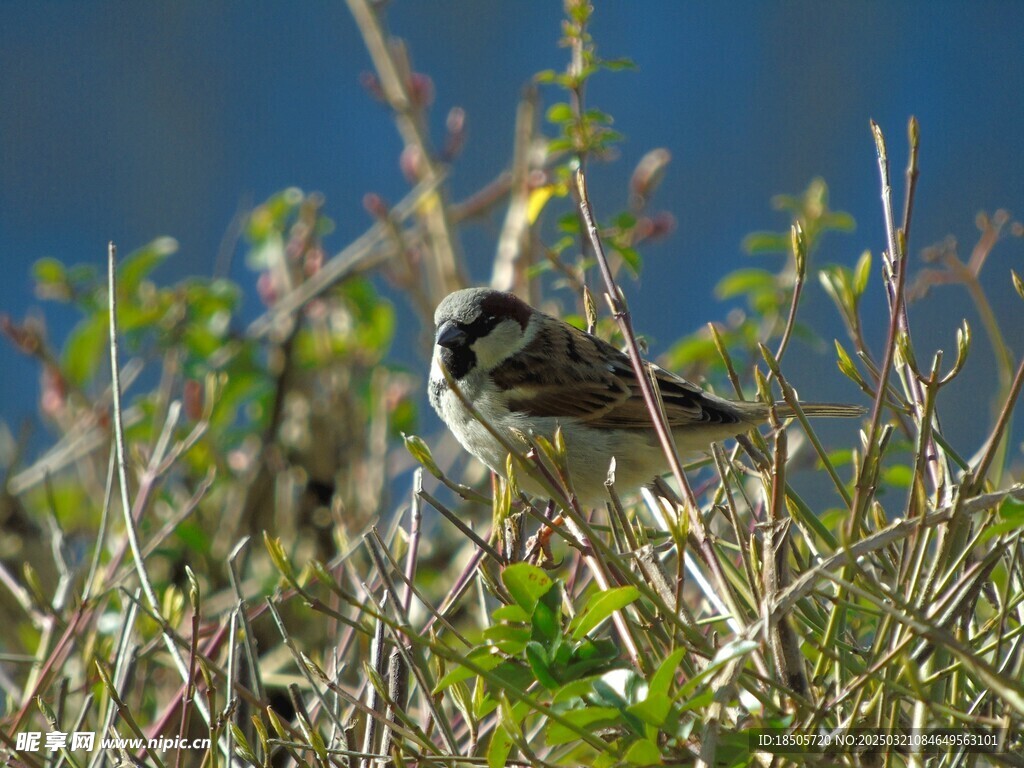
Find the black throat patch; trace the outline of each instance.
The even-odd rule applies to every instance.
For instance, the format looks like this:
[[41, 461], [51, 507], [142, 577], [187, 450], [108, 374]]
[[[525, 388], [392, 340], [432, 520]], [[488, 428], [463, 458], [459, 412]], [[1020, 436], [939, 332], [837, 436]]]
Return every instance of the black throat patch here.
[[453, 378], [458, 381], [468, 374], [476, 365], [476, 356], [470, 345], [473, 341], [468, 341], [468, 343], [460, 344], [452, 348], [444, 347], [440, 348], [440, 359]]

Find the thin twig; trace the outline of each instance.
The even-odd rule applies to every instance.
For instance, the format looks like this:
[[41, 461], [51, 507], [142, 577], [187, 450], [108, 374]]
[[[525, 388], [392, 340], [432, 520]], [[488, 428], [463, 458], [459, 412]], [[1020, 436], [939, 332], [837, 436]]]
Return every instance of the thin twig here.
[[113, 448], [109, 455], [107, 477], [106, 481], [99, 529], [97, 534], [89, 572], [84, 583], [82, 601], [87, 603], [91, 596], [96, 576], [106, 541], [106, 534], [109, 524], [115, 466], [115, 454]]
[[421, 490], [418, 495], [438, 511], [450, 522], [457, 527], [460, 532], [470, 540], [483, 552], [489, 556], [497, 563], [502, 565], [506, 562], [503, 556], [456, 515], [426, 491]]
[[[806, 597], [818, 587], [823, 574], [839, 570], [868, 554], [882, 549], [915, 533], [922, 528], [931, 528], [949, 522], [955, 514], [974, 515], [997, 506], [1008, 498], [1024, 502], [1024, 485], [1017, 485], [1003, 491], [973, 497], [959, 506], [951, 504], [913, 520], [901, 520], [850, 544], [803, 573], [773, 601], [772, 610], [790, 611], [800, 599]], [[753, 624], [747, 628], [747, 637], [755, 637]]]
[[[127, 453], [125, 443], [121, 399], [120, 368], [118, 358], [117, 301], [116, 290], [116, 246], [110, 241], [108, 248], [108, 295], [110, 355], [112, 382], [111, 388], [114, 420], [114, 437], [116, 449], [118, 481], [128, 544], [134, 559], [137, 573], [143, 592], [153, 611], [158, 615], [161, 609], [160, 601], [146, 571], [142, 549], [130, 500], [127, 473]], [[174, 664], [183, 681], [189, 680], [189, 669], [166, 627], [166, 620], [161, 620], [161, 626], [163, 639]], [[197, 699], [195, 703], [197, 708], [207, 725], [211, 724], [210, 712], [204, 702]], [[162, 455], [154, 452], [154, 459]], [[139, 498], [144, 498], [141, 492]]]
[[684, 495], [690, 518], [690, 532], [695, 535], [702, 557], [714, 575], [720, 594], [738, 620], [741, 615], [728, 582], [709, 539], [697, 500], [687, 480], [665, 415], [653, 390], [646, 363], [642, 358], [625, 301], [612, 276], [587, 193], [586, 178], [581, 166], [575, 172], [575, 185], [580, 213], [586, 234], [595, 255], [606, 287], [607, 297], [626, 342], [627, 351], [640, 390], [668, 464]]
[[1024, 360], [1022, 360], [1018, 367], [1006, 399], [991, 433], [986, 443], [985, 451], [974, 471], [974, 477], [970, 488], [970, 492], [977, 492], [983, 487], [994, 457], [998, 453], [1018, 398], [1024, 384]]
[[782, 335], [775, 353], [775, 359], [780, 362], [788, 347], [796, 322], [796, 317], [806, 276], [807, 254], [807, 246], [804, 234], [800, 224], [796, 223], [791, 228], [791, 239], [794, 262], [794, 284], [787, 318]]
[[229, 554], [227, 559], [230, 584], [235, 596], [236, 610], [240, 618], [244, 630], [243, 639], [248, 667], [253, 679], [254, 694], [261, 700], [266, 699], [259, 663], [259, 655], [255, 643], [255, 637], [249, 616], [249, 608], [242, 591], [242, 581], [238, 565], [238, 558], [249, 543], [249, 536], [243, 536]]
[[909, 239], [916, 188], [919, 175], [918, 160], [918, 153], [920, 141], [920, 127], [916, 116], [911, 116], [908, 123], [908, 140], [910, 151], [905, 175], [906, 184], [902, 231], [905, 241]]
[[396, 126], [407, 148], [412, 148], [417, 152], [423, 168], [423, 178], [436, 184], [434, 204], [424, 207], [417, 212], [422, 218], [430, 240], [429, 251], [432, 257], [427, 263], [430, 268], [427, 275], [430, 292], [438, 299], [464, 284], [456, 240], [450, 220], [447, 193], [441, 181], [445, 174], [433, 151], [423, 117], [423, 110], [412, 97], [409, 90], [410, 73], [407, 66], [400, 66], [396, 51], [404, 51], [400, 43], [386, 33], [373, 3], [366, 0], [348, 0], [348, 6], [358, 26], [380, 80], [381, 91], [394, 113]]
[[421, 532], [422, 512], [421, 501], [419, 495], [423, 488], [423, 468], [417, 468], [414, 473], [413, 490], [410, 507], [410, 526], [408, 550], [404, 574], [406, 582], [402, 603], [407, 613], [411, 608], [418, 557]]
[[536, 128], [537, 92], [536, 87], [530, 85], [526, 90], [517, 108], [511, 178], [510, 198], [495, 257], [492, 271], [491, 286], [501, 291], [514, 291], [517, 287], [522, 289], [526, 286], [517, 286], [517, 273], [521, 268], [521, 260], [528, 246], [530, 233], [529, 202], [530, 197], [529, 180], [531, 152]]
[[[888, 260], [895, 280], [890, 282], [889, 288], [890, 304], [890, 320], [882, 364], [879, 373], [879, 383], [872, 409], [866, 444], [867, 449], [856, 484], [848, 527], [848, 532], [853, 539], [860, 531], [865, 508], [870, 499], [869, 478], [874, 471], [879, 458], [876, 454], [879, 433], [885, 401], [885, 390], [895, 359], [897, 337], [900, 331], [905, 302], [906, 261], [904, 251], [898, 244], [899, 237], [890, 225], [891, 217], [886, 216], [886, 232], [889, 250]], [[875, 141], [882, 186], [883, 205], [891, 214], [891, 189], [889, 182], [888, 162], [884, 139], [880, 127], [872, 120], [871, 126]]]
[[[370, 648], [369, 668], [373, 669], [382, 680], [385, 673], [384, 633], [386, 625], [379, 618], [376, 622]], [[376, 744], [377, 718], [367, 718], [364, 729], [363, 753], [372, 753]], [[367, 687], [367, 698], [366, 705], [369, 710], [379, 712], [378, 692], [375, 686], [371, 685]], [[381, 613], [385, 611], [388, 600], [388, 591], [382, 595], [378, 608]], [[362, 768], [369, 768], [371, 761], [365, 760], [361, 762]]]
[[[789, 536], [790, 519], [786, 511], [786, 481], [787, 433], [779, 425], [772, 406], [771, 411], [772, 425], [775, 429], [775, 446], [770, 482], [770, 497], [767, 509], [768, 515], [763, 531], [763, 552], [762, 559], [765, 607], [771, 604], [777, 595], [789, 582], [789, 569], [786, 555], [790, 545]], [[788, 614], [774, 612], [763, 616], [768, 628], [768, 645], [776, 666], [779, 682], [798, 694], [806, 694], [808, 686], [803, 666], [804, 660]]]

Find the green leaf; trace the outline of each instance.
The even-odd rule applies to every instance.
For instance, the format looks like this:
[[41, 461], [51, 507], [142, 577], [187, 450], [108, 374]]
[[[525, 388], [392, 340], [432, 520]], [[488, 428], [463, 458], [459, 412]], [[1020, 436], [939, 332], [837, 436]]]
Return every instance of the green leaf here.
[[[484, 670], [492, 670], [502, 664], [502, 657], [494, 652], [493, 648], [489, 646], [481, 646], [470, 651], [466, 658], [476, 666]], [[451, 670], [438, 681], [433, 691], [435, 695], [457, 682], [464, 681], [475, 675], [474, 671], [466, 667], [460, 666]]]
[[148, 244], [130, 254], [121, 261], [117, 269], [117, 286], [120, 294], [132, 295], [144, 279], [169, 256], [178, 250], [178, 242], [171, 237], [162, 237], [154, 240]]
[[528, 663], [536, 678], [537, 682], [550, 690], [554, 690], [559, 687], [559, 683], [550, 670], [548, 659], [543, 645], [536, 641], [532, 641], [525, 646], [525, 656]]
[[864, 294], [869, 280], [872, 260], [870, 251], [864, 251], [857, 263], [854, 272], [854, 281], [853, 289], [856, 296], [859, 297]]
[[211, 532], [193, 520], [185, 520], [174, 529], [174, 534], [177, 539], [182, 542], [183, 547], [188, 551], [196, 553], [208, 553], [210, 549], [212, 538]]
[[1011, 270], [1011, 278], [1015, 289], [1020, 297], [1024, 300], [1024, 282], [1020, 277], [1015, 271]]
[[565, 641], [561, 636], [556, 636], [550, 646], [546, 646], [548, 656], [552, 666], [559, 674], [560, 679], [565, 679], [561, 673], [570, 663], [574, 656], [574, 652], [571, 644]]
[[450, 686], [449, 693], [452, 701], [455, 706], [468, 722], [473, 723], [474, 719], [472, 696], [467, 685], [463, 681]]
[[628, 707], [627, 711], [649, 725], [659, 728], [663, 725], [671, 707], [671, 698], [664, 694], [649, 694], [644, 700]]
[[737, 270], [727, 275], [715, 287], [715, 295], [720, 299], [727, 299], [735, 296], [768, 291], [774, 292], [776, 288], [776, 277], [772, 273], [762, 269], [749, 268]]
[[190, 355], [204, 362], [224, 345], [221, 337], [207, 329], [193, 322], [184, 327], [183, 341]]
[[528, 666], [517, 661], [506, 661], [493, 669], [491, 674], [499, 680], [506, 686], [510, 688], [516, 688], [522, 690], [527, 690], [534, 681], [534, 677], [532, 672]]
[[546, 119], [550, 122], [556, 124], [561, 124], [570, 122], [575, 119], [575, 115], [571, 107], [566, 103], [555, 103], [546, 111]]
[[828, 268], [823, 268], [818, 273], [819, 280], [822, 286], [844, 316], [850, 318], [855, 317], [855, 298], [848, 277], [848, 271], [839, 265]]
[[[841, 448], [830, 451], [827, 455], [830, 461], [834, 467], [846, 466], [852, 463], [854, 454], [851, 449]], [[820, 461], [817, 466], [821, 466]]]
[[695, 333], [681, 340], [671, 348], [665, 357], [665, 366], [671, 369], [691, 366], [701, 363], [715, 364], [719, 359], [714, 342], [709, 336], [701, 333]]
[[1000, 506], [998, 512], [1000, 518], [1005, 521], [1014, 523], [1023, 528], [1024, 528], [1024, 502], [1009, 498], [1006, 498]]
[[633, 744], [626, 753], [625, 760], [632, 765], [641, 766], [647, 766], [662, 765], [662, 757], [658, 746], [652, 741], [648, 739], [641, 739], [633, 743]]
[[503, 727], [497, 727], [493, 729], [491, 738], [486, 755], [488, 768], [504, 768], [512, 747], [512, 741]]
[[492, 618], [496, 621], [515, 622], [528, 623], [531, 617], [525, 612], [521, 606], [513, 604], [514, 605], [501, 605], [492, 612]]
[[636, 249], [629, 247], [617, 247], [613, 249], [621, 258], [634, 277], [638, 276], [641, 270], [642, 264], [642, 260], [639, 253]]
[[575, 640], [580, 640], [614, 613], [639, 598], [639, 590], [631, 585], [595, 592], [588, 600], [582, 611], [574, 618], [570, 625], [571, 636]]
[[[67, 277], [70, 282], [83, 285], [88, 284], [96, 284], [99, 278], [99, 273], [96, 266], [92, 264], [76, 264], [67, 267]], [[106, 270], [104, 266], [102, 282], [104, 287], [106, 284]]]
[[561, 597], [558, 590], [550, 590], [539, 599], [531, 616], [532, 632], [532, 637], [537, 640], [553, 643], [561, 639]]
[[802, 207], [802, 198], [796, 197], [792, 195], [784, 194], [778, 194], [771, 197], [771, 206], [777, 210], [798, 213]]
[[838, 340], [834, 340], [837, 353], [837, 366], [842, 373], [860, 386], [867, 386], [848, 353]]
[[624, 710], [628, 702], [625, 700], [620, 692], [620, 685], [618, 680], [614, 680], [614, 685], [602, 677], [602, 678], [595, 680], [593, 685], [594, 693], [590, 700], [596, 705], [613, 707], [620, 711]]
[[648, 690], [648, 695], [653, 693], [660, 694], [668, 694], [684, 657], [686, 653], [686, 647], [680, 647], [667, 656], [661, 663], [649, 681]]
[[94, 377], [106, 350], [109, 336], [107, 318], [105, 314], [97, 313], [80, 321], [68, 336], [62, 352], [61, 368], [68, 380], [76, 386], [82, 386]]
[[642, 720], [627, 710], [627, 702], [621, 694], [618, 685], [610, 685], [606, 680], [602, 679], [594, 682], [594, 695], [591, 701], [596, 705], [614, 707], [618, 712], [622, 722], [634, 735], [641, 736], [645, 734], [645, 726]]
[[[609, 707], [588, 707], [581, 709], [570, 710], [561, 714], [564, 719], [584, 730], [592, 731], [599, 727], [604, 727], [618, 724], [621, 720], [619, 710]], [[556, 746], [574, 741], [580, 738], [578, 733], [559, 723], [552, 723], [547, 733], [545, 741], [548, 746]]]
[[601, 61], [601, 66], [610, 71], [633, 70], [637, 70], [638, 68], [634, 61], [628, 58], [615, 58]]
[[472, 699], [472, 709], [474, 717], [478, 721], [492, 712], [497, 708], [498, 704], [497, 699], [490, 695], [485, 688], [485, 682], [482, 677], [478, 677], [473, 688]]
[[835, 338], [834, 343], [837, 354], [837, 364], [841, 372], [853, 379], [857, 381], [857, 372], [849, 355], [841, 343]]
[[854, 231], [856, 227], [854, 218], [849, 213], [842, 211], [831, 211], [822, 216], [820, 222], [821, 228], [843, 232], [850, 232]]
[[579, 2], [567, 3], [565, 7], [566, 14], [570, 20], [576, 23], [581, 28], [585, 25], [590, 18], [593, 12], [593, 6], [588, 3]]
[[551, 698], [552, 704], [568, 704], [574, 702], [580, 702], [592, 692], [594, 681], [599, 678], [591, 676], [570, 681], [566, 683], [553, 693]]
[[694, 691], [721, 668], [734, 659], [750, 654], [760, 646], [755, 641], [739, 639], [731, 642], [720, 648], [710, 663], [698, 674], [686, 681], [681, 687], [677, 695], [685, 697]]
[[517, 655], [523, 651], [526, 645], [530, 641], [531, 635], [530, 629], [526, 627], [515, 627], [504, 624], [500, 624], [488, 628], [483, 632], [483, 636], [502, 652], [511, 655]]
[[532, 616], [540, 598], [548, 592], [554, 584], [553, 580], [540, 568], [527, 563], [517, 563], [504, 568], [501, 574], [501, 578], [503, 583], [515, 602], [524, 609], [528, 615]]
[[551, 153], [555, 153], [564, 151], [568, 152], [574, 150], [574, 145], [571, 139], [560, 137], [548, 141], [548, 151]]
[[678, 648], [662, 661], [658, 668], [652, 676], [644, 700], [629, 707], [628, 711], [654, 727], [662, 727], [670, 711], [672, 701], [669, 694], [682, 660], [686, 652], [686, 648]]
[[981, 540], [986, 541], [996, 536], [1017, 531], [1024, 528], [1024, 504], [1008, 499], [1000, 505], [998, 516], [1001, 521], [989, 526], [981, 535]]
[[699, 693], [691, 697], [685, 702], [681, 704], [680, 709], [681, 712], [693, 711], [698, 712], [702, 711], [713, 702], [715, 694], [714, 690], [709, 687], [703, 690]]
[[33, 266], [33, 274], [37, 282], [43, 284], [61, 284], [66, 282], [67, 278], [66, 270], [64, 264], [55, 258], [49, 257], [38, 259]]
[[573, 661], [558, 670], [562, 679], [567, 681], [598, 673], [603, 673], [619, 666], [619, 648], [610, 640], [593, 641], [587, 640], [572, 654]]
[[260, 763], [245, 737], [243, 732], [234, 722], [229, 722], [228, 726], [236, 743], [235, 750], [239, 756], [255, 765], [259, 765]]
[[289, 582], [293, 584], [297, 583], [295, 571], [282, 543], [280, 538], [271, 536], [267, 531], [264, 531], [264, 543], [271, 560], [279, 574]]
[[637, 217], [632, 213], [624, 210], [614, 217], [613, 221], [615, 226], [623, 230], [628, 230], [634, 228], [637, 223]]
[[615, 143], [621, 142], [625, 138], [623, 134], [617, 131], [609, 130], [602, 130], [597, 136], [597, 145], [603, 148]]
[[433, 477], [441, 478], [442, 474], [440, 469], [437, 465], [433, 458], [429, 447], [422, 439], [415, 435], [407, 435], [403, 433], [402, 435], [404, 442], [406, 448], [416, 461], [428, 471]]
[[896, 488], [909, 488], [913, 480], [913, 469], [905, 465], [896, 465], [885, 469], [882, 474], [883, 484], [889, 486]]
[[760, 255], [772, 253], [787, 253], [790, 247], [790, 237], [788, 233], [766, 232], [756, 232], [748, 235], [741, 241], [743, 250], [752, 255]]
[[226, 334], [229, 317], [237, 308], [241, 300], [241, 289], [229, 280], [215, 279], [210, 281], [194, 279], [187, 282], [183, 286], [185, 299], [187, 303], [190, 316], [200, 319], [211, 326], [220, 329]]
[[[574, 211], [560, 216], [556, 225], [560, 231], [575, 235], [581, 233], [581, 227], [579, 217]], [[572, 245], [573, 241], [570, 239], [566, 245]]]

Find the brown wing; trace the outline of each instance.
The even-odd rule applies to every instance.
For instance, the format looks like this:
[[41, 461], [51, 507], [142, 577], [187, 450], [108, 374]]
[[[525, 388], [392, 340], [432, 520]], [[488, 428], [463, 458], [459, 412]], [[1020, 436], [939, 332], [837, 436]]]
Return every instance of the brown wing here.
[[[622, 356], [617, 350], [598, 339], [552, 318], [548, 318], [547, 332], [536, 336], [516, 354], [504, 361], [491, 372], [491, 377], [498, 388], [506, 393], [510, 410], [538, 417], [564, 417], [584, 420], [599, 417], [621, 406], [631, 395], [630, 389], [606, 362], [609, 356]], [[564, 360], [571, 364], [557, 364], [557, 360]]]
[[[650, 417], [628, 357], [608, 343], [561, 322], [552, 319], [549, 334], [539, 334], [516, 355], [504, 361], [491, 374], [496, 386], [508, 394], [508, 409], [537, 417], [574, 418], [600, 428], [647, 429], [651, 427]], [[667, 418], [672, 428], [701, 424], [733, 424], [742, 421], [737, 410], [722, 401], [710, 397], [693, 384], [658, 367], [650, 365], [658, 382]], [[567, 360], [573, 365], [557, 365], [555, 360]]]

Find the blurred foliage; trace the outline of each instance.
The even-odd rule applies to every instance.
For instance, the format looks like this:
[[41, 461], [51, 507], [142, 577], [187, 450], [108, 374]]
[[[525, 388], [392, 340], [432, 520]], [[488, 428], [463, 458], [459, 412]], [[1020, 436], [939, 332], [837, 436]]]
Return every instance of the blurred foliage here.
[[[749, 235], [743, 246], [760, 264], [725, 275], [716, 288], [726, 318], [678, 342], [662, 361], [690, 377], [797, 403], [783, 370], [787, 345], [794, 336], [820, 341], [799, 313], [804, 292], [822, 290], [835, 306], [847, 338], [822, 345], [872, 410], [848, 445], [824, 446], [803, 416], [767, 435], [755, 432], [687, 468], [691, 499], [661, 485], [647, 502], [612, 492], [604, 509], [583, 510], [563, 483], [565, 435], [537, 435], [534, 452], [508, 458], [511, 478], [527, 473], [556, 498], [546, 504], [514, 493], [514, 482], [485, 477], [448, 435], [416, 436], [423, 378], [396, 365], [392, 346], [429, 348], [433, 306], [466, 278], [457, 243], [462, 225], [506, 206], [492, 281], [546, 307], [557, 288], [578, 300], [560, 316], [619, 344], [624, 331], [604, 310], [596, 264], [571, 191], [577, 168], [616, 160], [613, 119], [584, 100], [590, 78], [631, 65], [599, 57], [588, 31], [591, 4], [568, 0], [562, 34], [569, 65], [534, 79], [553, 95], [544, 135], [537, 126], [532, 88], [520, 104], [515, 156], [490, 186], [464, 201], [452, 201], [443, 177], [462, 146], [465, 115], [450, 111], [439, 151], [427, 131], [434, 85], [384, 27], [381, 4], [351, 0], [351, 9], [378, 71], [362, 79], [371, 97], [389, 105], [405, 145], [399, 163], [413, 189], [395, 206], [367, 192], [368, 232], [334, 253], [327, 248], [334, 229], [319, 195], [286, 188], [249, 212], [236, 247], [255, 276], [253, 290], [217, 276], [164, 284], [160, 268], [178, 249], [172, 238], [159, 239], [118, 260], [116, 289], [130, 529], [115, 472], [107, 280], [101, 269], [42, 258], [33, 269], [39, 298], [64, 303], [79, 319], [67, 339], [54, 343], [41, 320], [0, 318], [0, 334], [40, 366], [40, 416], [52, 434], [52, 447], [33, 460], [13, 451], [0, 507], [0, 603], [9, 625], [0, 635], [0, 750], [11, 764], [41, 767], [59, 759], [17, 741], [26, 732], [87, 731], [105, 735], [210, 738], [210, 748], [172, 749], [176, 765], [313, 765], [430, 764], [647, 766], [690, 765], [981, 764], [965, 751], [770, 754], [751, 745], [759, 727], [789, 736], [837, 736], [853, 728], [951, 728], [1000, 740], [992, 764], [1019, 762], [1024, 706], [1022, 637], [1024, 594], [1024, 458], [1012, 441], [1012, 415], [1024, 374], [978, 279], [988, 255], [1004, 235], [1022, 231], [1005, 212], [979, 217], [979, 241], [965, 261], [950, 241], [926, 252], [929, 266], [907, 279], [910, 209], [884, 240], [898, 253], [862, 254], [853, 266], [818, 264], [826, 236], [854, 231], [851, 216], [831, 209], [824, 180], [772, 201], [790, 228]], [[939, 284], [966, 288], [997, 357], [993, 417], [978, 411], [988, 433], [982, 445], [953, 446], [942, 431], [943, 389], [964, 371], [973, 341], [965, 321], [952, 354], [927, 360], [914, 347], [905, 301], [924, 301]], [[645, 244], [671, 233], [675, 219], [652, 202], [672, 158], [652, 148], [633, 171], [622, 207], [597, 226], [615, 279], [641, 274]], [[799, 461], [810, 461], [831, 486], [821, 497], [805, 498], [789, 479]], [[887, 338], [869, 338], [861, 318], [871, 293], [888, 301]], [[105, 748], [109, 758], [170, 765], [164, 749]], [[386, 282], [414, 314], [408, 328], [380, 291]], [[96, 755], [64, 748], [60, 761], [83, 766]], [[491, 513], [490, 533], [473, 523]]]
[[[123, 365], [128, 374], [126, 437], [132, 447], [136, 478], [145, 469], [149, 447], [166, 428], [169, 440], [187, 444], [165, 470], [154, 502], [158, 516], [144, 519], [147, 527], [165, 524], [209, 472], [214, 479], [181, 531], [187, 531], [173, 560], [187, 560], [221, 584], [227, 576], [216, 569], [240, 534], [258, 532], [269, 521], [286, 526], [299, 541], [314, 533], [332, 551], [332, 504], [365, 521], [373, 518], [388, 496], [382, 470], [384, 438], [369, 446], [372, 431], [394, 436], [416, 423], [411, 378], [386, 362], [395, 331], [395, 313], [366, 278], [354, 277], [316, 298], [261, 339], [239, 326], [243, 289], [225, 278], [189, 278], [174, 285], [161, 285], [152, 275], [178, 249], [174, 239], [160, 238], [123, 258], [118, 266], [117, 308]], [[92, 531], [100, 514], [107, 460], [101, 450], [82, 455], [71, 447], [87, 437], [105, 443], [110, 424], [107, 280], [90, 265], [67, 267], [52, 259], [42, 259], [34, 266], [38, 296], [70, 305], [81, 316], [58, 353], [38, 328], [12, 326], [9, 336], [41, 361], [43, 375], [42, 412], [57, 435], [55, 447], [41, 462], [7, 477], [29, 503], [32, 518], [53, 513], [73, 530]], [[246, 263], [258, 272], [259, 298], [273, 307], [277, 296], [317, 273], [324, 260], [321, 239], [332, 227], [320, 212], [320, 197], [289, 188], [253, 210], [245, 231]], [[281, 476], [290, 476], [289, 499], [266, 494]], [[168, 422], [171, 401], [181, 403], [181, 418]]]
[[[742, 301], [744, 307], [729, 314], [725, 321], [715, 325], [725, 349], [738, 350], [734, 363], [738, 369], [745, 370], [759, 361], [759, 357], [746, 356], [745, 351], [755, 351], [758, 343], [776, 342], [784, 333], [795, 292], [801, 289], [808, 274], [818, 274], [827, 287], [847, 275], [848, 270], [841, 266], [818, 266], [816, 257], [826, 234], [833, 232], [845, 233], [853, 231], [855, 224], [850, 214], [829, 209], [827, 184], [821, 179], [814, 179], [800, 196], [778, 195], [772, 199], [772, 207], [788, 215], [790, 227], [797, 227], [803, 234], [808, 259], [799, 268], [794, 255], [792, 230], [753, 233], [744, 239], [743, 248], [749, 255], [765, 259], [781, 256], [784, 260], [781, 269], [772, 270], [764, 267], [745, 267], [725, 275], [716, 285], [715, 296], [724, 302]], [[685, 370], [688, 376], [721, 381], [725, 373], [725, 362], [709, 329], [702, 329], [678, 341], [665, 355], [664, 362], [668, 368]], [[792, 327], [792, 332], [809, 341], [817, 340], [813, 329], [798, 321]], [[866, 267], [858, 269], [866, 282]], [[863, 293], [863, 281], [858, 284]]]

